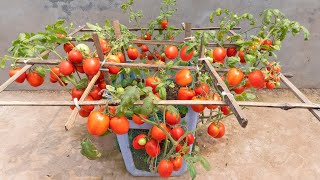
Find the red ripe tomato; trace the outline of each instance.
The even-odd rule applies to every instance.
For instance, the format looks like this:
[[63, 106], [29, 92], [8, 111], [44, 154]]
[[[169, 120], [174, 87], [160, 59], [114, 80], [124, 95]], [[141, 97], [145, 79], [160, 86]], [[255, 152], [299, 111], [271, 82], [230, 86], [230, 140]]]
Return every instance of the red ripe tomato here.
[[[218, 93], [214, 93], [214, 94], [210, 96], [207, 98], [208, 100], [221, 101], [221, 98], [219, 94]], [[215, 105], [207, 105], [206, 107], [209, 109], [215, 109], [219, 106]]]
[[[84, 111], [90, 112], [94, 109], [94, 105], [84, 105], [86, 106], [81, 106], [81, 109], [86, 110]], [[89, 94], [85, 99], [85, 101], [93, 101], [93, 99]]]
[[81, 89], [79, 90], [74, 87], [71, 92], [72, 98], [72, 99], [77, 98], [79, 101], [80, 99], [84, 92], [85, 91]]
[[59, 66], [59, 70], [62, 75], [67, 76], [71, 75], [74, 71], [75, 70], [73, 64], [69, 61], [65, 61], [67, 60], [63, 61], [62, 61]]
[[160, 82], [160, 79], [157, 77], [151, 76], [147, 78], [146, 77], [145, 84], [147, 87], [151, 87], [153, 91], [153, 93], [156, 93], [156, 88]]
[[195, 94], [194, 90], [190, 89], [189, 89], [186, 87], [181, 87], [178, 91], [178, 100], [191, 100], [195, 95]]
[[208, 85], [204, 83], [201, 83], [200, 85], [194, 88], [195, 94], [198, 95], [205, 96], [209, 94], [210, 93], [210, 89]]
[[181, 169], [183, 161], [183, 158], [179, 156], [180, 157], [175, 157], [174, 159], [170, 159], [171, 163], [172, 161], [173, 166], [173, 170], [175, 171], [179, 171]]
[[75, 44], [72, 42], [67, 42], [69, 43], [65, 43], [63, 47], [65, 52], [68, 53], [75, 47]]
[[96, 111], [92, 111], [89, 116], [88, 119], [87, 123], [87, 127], [89, 134], [97, 136], [103, 135], [108, 129], [109, 127], [109, 117], [106, 115], [97, 110]]
[[139, 56], [140, 60], [145, 60], [143, 59], [147, 58], [147, 56], [145, 52], [141, 52], [143, 53], [140, 53], [140, 58]]
[[195, 138], [193, 134], [188, 134], [186, 138], [184, 138], [184, 142], [187, 142], [188, 147], [189, 146], [194, 143]]
[[104, 81], [100, 81], [98, 85], [99, 88], [102, 89], [106, 89], [106, 82]]
[[154, 59], [152, 54], [150, 52], [147, 56], [148, 60], [153, 60]]
[[[144, 44], [139, 43], [135, 45], [137, 45], [137, 47], [140, 47]], [[145, 40], [141, 37], [140, 37], [138, 38], [136, 39], [138, 40]]]
[[230, 109], [229, 106], [221, 106], [221, 111], [222, 111], [224, 115], [228, 115], [230, 113]]
[[273, 82], [268, 81], [266, 84], [266, 88], [271, 90], [275, 88], [275, 83]]
[[[271, 40], [266, 40], [264, 41], [263, 41], [262, 45], [269, 47], [271, 47], [273, 43]], [[264, 48], [262, 48], [262, 50], [267, 50]]]
[[183, 147], [181, 144], [178, 144], [176, 147], [176, 152], [180, 152], [181, 157], [182, 156], [189, 153], [190, 151], [190, 147], [188, 146], [184, 148]]
[[119, 135], [126, 134], [129, 130], [130, 126], [129, 122], [127, 118], [123, 116], [119, 117], [113, 117], [110, 121], [110, 127], [115, 134]]
[[99, 100], [102, 99], [102, 94], [100, 92], [102, 89], [97, 86], [93, 87], [95, 88], [88, 94], [95, 100]]
[[57, 82], [60, 77], [59, 74], [60, 76], [60, 72], [59, 67], [55, 66], [51, 68], [50, 75], [50, 80], [53, 79], [51, 80]]
[[168, 21], [167, 20], [163, 20], [162, 19], [161, 24], [162, 29], [167, 29], [168, 25]]
[[173, 170], [173, 163], [171, 161], [167, 160], [161, 160], [159, 163], [158, 168], [158, 172], [160, 176], [160, 177], [165, 178], [169, 177], [172, 174]]
[[151, 40], [151, 34], [148, 32], [147, 32], [144, 37], [145, 40]]
[[143, 45], [142, 44], [141, 49], [143, 52], [147, 52], [149, 49], [147, 45]]
[[139, 125], [144, 124], [144, 123], [140, 117], [145, 118], [143, 119], [147, 119], [147, 116], [145, 115], [140, 114], [139, 116], [134, 114], [132, 117], [132, 119], [134, 122], [135, 123]]
[[51, 83], [56, 83], [58, 81], [54, 79], [53, 79], [50, 77], [49, 79]]
[[227, 54], [226, 50], [222, 47], [218, 47], [214, 49], [212, 53], [214, 54], [212, 55], [213, 57], [214, 62], [224, 63], [224, 60]]
[[[139, 149], [143, 149], [145, 147], [146, 141], [146, 135], [144, 134], [140, 134], [133, 139], [133, 143], [132, 144], [134, 149], [138, 150]], [[142, 144], [140, 143], [143, 142]]]
[[168, 59], [172, 60], [174, 59], [178, 56], [178, 52], [179, 52], [176, 46], [175, 46], [169, 45], [171, 46], [167, 46], [165, 49], [165, 55]]
[[232, 68], [228, 71], [227, 76], [227, 81], [230, 86], [236, 86], [240, 84], [243, 79], [244, 75], [242, 71], [236, 68]]
[[220, 121], [218, 125], [217, 125], [219, 129], [219, 133], [216, 137], [215, 135], [215, 138], [220, 138], [224, 136], [225, 132], [225, 127], [223, 123], [221, 122]]
[[173, 127], [175, 128], [171, 129], [170, 133], [173, 139], [177, 141], [177, 139], [178, 141], [180, 137], [184, 135], [184, 129], [180, 127]]
[[244, 55], [245, 55], [243, 51], [239, 51], [238, 56], [240, 58], [240, 62], [244, 64], [246, 64], [246, 59], [245, 61]]
[[176, 83], [180, 86], [186, 86], [190, 84], [192, 82], [193, 78], [191, 73], [189, 69], [184, 69], [180, 70], [176, 73], [175, 78]]
[[[25, 80], [27, 76], [26, 72], [25, 72], [21, 74], [15, 81], [18, 83], [23, 83]], [[21, 67], [16, 67], [18, 68], [11, 69], [9, 72], [9, 76], [11, 77], [16, 74], [16, 73], [22, 69]]]
[[[118, 74], [120, 70], [120, 67], [113, 66], [109, 66], [107, 67], [108, 69], [110, 74]], [[118, 56], [113, 55], [109, 55], [107, 58], [107, 62], [111, 62], [120, 63], [120, 60]]]
[[34, 72], [29, 72], [27, 75], [27, 80], [30, 85], [34, 87], [37, 87], [43, 84], [44, 80], [44, 78], [43, 77], [39, 75], [37, 71], [32, 71]]
[[80, 73], [84, 73], [83, 66], [81, 65], [82, 66], [77, 65], [76, 68], [76, 70]]
[[84, 60], [83, 64], [83, 68], [84, 72], [88, 75], [93, 75], [97, 74], [100, 69], [100, 62], [98, 58], [88, 58]]
[[184, 46], [184, 48], [183, 46], [180, 52], [180, 56], [183, 61], [188, 61], [193, 57], [194, 51], [193, 49], [189, 54], [187, 54], [187, 50], [188, 46]]
[[180, 122], [181, 118], [179, 113], [175, 114], [173, 112], [167, 111], [165, 114], [165, 120], [167, 124], [172, 125], [178, 124]]
[[248, 81], [250, 80], [247, 80], [244, 86], [246, 88], [250, 88], [251, 86], [250, 82]]
[[82, 55], [81, 51], [77, 50], [71, 50], [68, 54], [68, 58], [70, 62], [71, 60], [71, 62], [76, 64], [78, 63], [82, 63], [83, 59], [83, 55]]
[[116, 110], [117, 106], [108, 106], [108, 112], [111, 117], [114, 117], [116, 113]]
[[146, 144], [145, 147], [146, 153], [151, 157], [157, 157], [160, 153], [160, 146], [158, 142], [154, 139], [150, 139]]
[[[204, 111], [205, 107], [205, 105], [191, 105], [191, 107], [193, 110], [194, 111], [200, 113]], [[199, 97], [195, 96], [191, 99], [194, 100], [205, 100], [205, 98], [203, 97]]]
[[236, 94], [242, 94], [240, 93], [244, 92], [245, 88], [244, 86], [240, 86], [238, 87], [233, 89]]
[[264, 86], [264, 77], [263, 73], [259, 70], [256, 70], [252, 72], [248, 75], [249, 84], [250, 83], [252, 87], [256, 88], [260, 89], [258, 88], [263, 88]]
[[219, 127], [217, 127], [215, 123], [211, 123], [208, 127], [207, 130], [208, 134], [213, 137], [216, 137], [219, 133]]
[[137, 48], [133, 48], [129, 47], [127, 51], [127, 56], [128, 54], [129, 59], [134, 60], [136, 60], [138, 58], [139, 54], [138, 49]]
[[236, 56], [237, 52], [236, 48], [232, 47], [228, 48], [227, 49], [227, 56], [230, 57]]
[[107, 40], [105, 39], [100, 39], [100, 46], [103, 53], [106, 54], [110, 52], [111, 50], [111, 48], [110, 48]]
[[[151, 129], [151, 137], [156, 140], [159, 141], [161, 141], [165, 139], [166, 138], [166, 134], [159, 128], [157, 126], [153, 126]], [[163, 123], [161, 123], [160, 126], [165, 130], [168, 132], [171, 130]]]
[[117, 55], [121, 63], [125, 63], [125, 57], [123, 53], [121, 52], [117, 52]]
[[[91, 112], [88, 112], [82, 109], [79, 110], [79, 114], [81, 117], [85, 117], [84, 118], [89, 116]], [[75, 107], [76, 106], [72, 106], [71, 110], [72, 108], [72, 111]]]

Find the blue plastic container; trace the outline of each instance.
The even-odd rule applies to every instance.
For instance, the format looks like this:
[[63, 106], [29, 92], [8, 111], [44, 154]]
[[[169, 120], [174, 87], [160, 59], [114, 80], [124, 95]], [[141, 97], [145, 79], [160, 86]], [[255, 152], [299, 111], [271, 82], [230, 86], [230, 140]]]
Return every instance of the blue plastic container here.
[[[123, 135], [117, 135], [117, 139], [119, 144], [123, 159], [125, 163], [126, 168], [129, 173], [134, 176], [159, 176], [159, 174], [157, 173], [153, 173], [146, 171], [140, 170], [136, 168], [134, 163], [132, 154], [130, 146], [131, 146], [131, 142], [129, 142], [129, 138], [127, 133]], [[184, 120], [189, 131], [195, 129], [197, 125], [199, 114], [195, 112], [189, 107], [188, 108], [188, 112], [185, 117], [180, 120], [182, 121]], [[132, 121], [130, 121], [130, 129], [150, 129], [151, 125], [146, 123], [139, 125], [136, 124]], [[183, 165], [181, 169], [178, 171], [174, 171], [171, 176], [180, 176], [187, 171], [187, 165], [185, 161], [183, 161]], [[191, 150], [193, 145], [190, 146]]]

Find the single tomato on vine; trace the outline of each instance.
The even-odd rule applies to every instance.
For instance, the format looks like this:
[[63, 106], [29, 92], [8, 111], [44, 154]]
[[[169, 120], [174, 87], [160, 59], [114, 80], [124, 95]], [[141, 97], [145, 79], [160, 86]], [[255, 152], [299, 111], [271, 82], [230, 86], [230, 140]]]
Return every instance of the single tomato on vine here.
[[188, 86], [193, 80], [192, 74], [191, 73], [189, 69], [183, 69], [179, 71], [178, 71], [175, 76], [175, 82], [180, 86]]
[[[25, 80], [27, 76], [27, 73], [25, 72], [21, 74], [15, 81], [18, 83], [23, 83]], [[22, 69], [21, 67], [17, 67], [15, 68], [10, 70], [9, 72], [9, 76], [11, 77], [13, 76]]]

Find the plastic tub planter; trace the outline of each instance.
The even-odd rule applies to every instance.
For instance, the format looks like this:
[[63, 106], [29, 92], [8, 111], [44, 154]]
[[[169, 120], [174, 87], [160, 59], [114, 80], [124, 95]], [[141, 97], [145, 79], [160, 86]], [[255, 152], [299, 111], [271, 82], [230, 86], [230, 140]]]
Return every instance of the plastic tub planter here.
[[[137, 169], [134, 163], [133, 156], [131, 150], [131, 142], [129, 142], [129, 138], [128, 134], [123, 134], [125, 135], [117, 135], [117, 139], [119, 144], [123, 159], [125, 163], [126, 168], [129, 173], [134, 176], [159, 176], [159, 174], [157, 173], [152, 173], [148, 171], [145, 171]], [[186, 122], [186, 127], [187, 127], [189, 131], [195, 129], [196, 127], [199, 116], [199, 114], [195, 112], [189, 107], [188, 108], [188, 112], [185, 117], [181, 119], [181, 122], [184, 121]], [[132, 121], [130, 121], [130, 129], [150, 129], [151, 125], [146, 123], [139, 125], [136, 124]], [[180, 176], [187, 171], [187, 165], [185, 161], [183, 159], [183, 164], [182, 168], [178, 171], [174, 171], [171, 176]], [[189, 147], [192, 149], [193, 144]]]

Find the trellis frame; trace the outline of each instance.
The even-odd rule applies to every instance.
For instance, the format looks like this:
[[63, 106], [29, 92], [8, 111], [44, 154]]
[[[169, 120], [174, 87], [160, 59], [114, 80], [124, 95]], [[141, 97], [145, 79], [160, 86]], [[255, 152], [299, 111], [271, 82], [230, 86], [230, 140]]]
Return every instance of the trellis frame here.
[[[289, 81], [288, 77], [292, 77], [292, 75], [280, 73], [280, 79], [294, 94], [302, 103], [278, 103], [260, 102], [236, 101], [224, 82], [218, 73], [227, 72], [227, 69], [215, 69], [208, 60], [204, 59], [204, 46], [201, 42], [200, 59], [199, 63], [203, 64], [217, 86], [220, 92], [224, 92], [223, 94], [225, 101], [201, 100], [161, 100], [154, 103], [160, 105], [193, 105], [197, 104], [210, 105], [228, 105], [236, 117], [239, 123], [243, 128], [247, 126], [248, 121], [240, 106], [254, 107], [258, 107], [281, 108], [286, 110], [294, 108], [303, 108], [308, 109], [320, 122], [320, 105], [313, 103], [296, 87]], [[26, 65], [24, 67], [0, 86], [0, 93], [4, 90], [22, 74], [32, 67], [35, 64], [58, 65], [61, 60], [54, 59], [41, 61], [40, 59], [38, 60], [18, 60], [17, 63]], [[67, 106], [74, 105], [74, 101], [0, 101], [0, 106]], [[116, 105], [120, 103], [119, 101], [110, 101], [106, 100], [92, 101], [84, 101], [93, 87], [101, 72], [99, 71], [91, 80], [80, 99], [78, 103], [80, 105], [103, 105], [107, 104], [112, 105]], [[154, 65], [123, 63], [117, 63], [105, 62], [102, 66], [101, 70], [105, 73], [107, 83], [110, 84], [110, 76], [107, 69], [102, 67], [113, 66], [135, 68], [141, 68], [160, 69], [166, 67], [163, 65]], [[70, 37], [79, 32], [93, 32], [92, 37], [93, 38], [87, 41], [93, 41], [97, 51], [98, 56], [101, 62], [105, 60], [100, 45], [98, 35], [91, 29], [86, 29], [84, 25], [76, 29], [76, 30], [69, 34]], [[132, 40], [131, 43], [136, 44], [140, 43], [143, 44], [149, 44], [154, 45], [158, 44], [167, 45], [180, 45], [184, 41], [173, 41], [165, 40], [167, 41], [147, 40]], [[185, 31], [185, 37], [191, 37], [191, 30], [215, 30], [220, 28], [218, 27], [192, 28], [190, 23], [185, 23], [184, 29]], [[76, 120], [76, 116], [79, 110], [75, 108], [72, 112], [68, 120], [65, 125], [65, 129], [68, 130], [72, 128]], [[121, 38], [121, 34], [120, 30], [119, 21], [115, 20], [113, 24], [115, 30], [116, 38]], [[174, 66], [170, 69], [175, 69], [177, 70], [187, 68], [193, 71], [196, 70], [196, 66]], [[209, 43], [208, 47], [216, 47], [220, 45], [215, 43]], [[224, 47], [236, 47], [236, 44], [225, 44]], [[42, 53], [41, 57], [48, 55], [50, 52], [49, 50]], [[139, 28], [129, 28], [130, 31], [137, 31], [142, 30]], [[238, 30], [241, 28], [237, 27], [230, 31], [231, 34], [237, 34], [232, 30]], [[141, 105], [142, 101], [136, 103], [136, 105]], [[123, 53], [125, 54], [124, 49], [122, 49]], [[59, 47], [59, 44], [54, 47]]]

